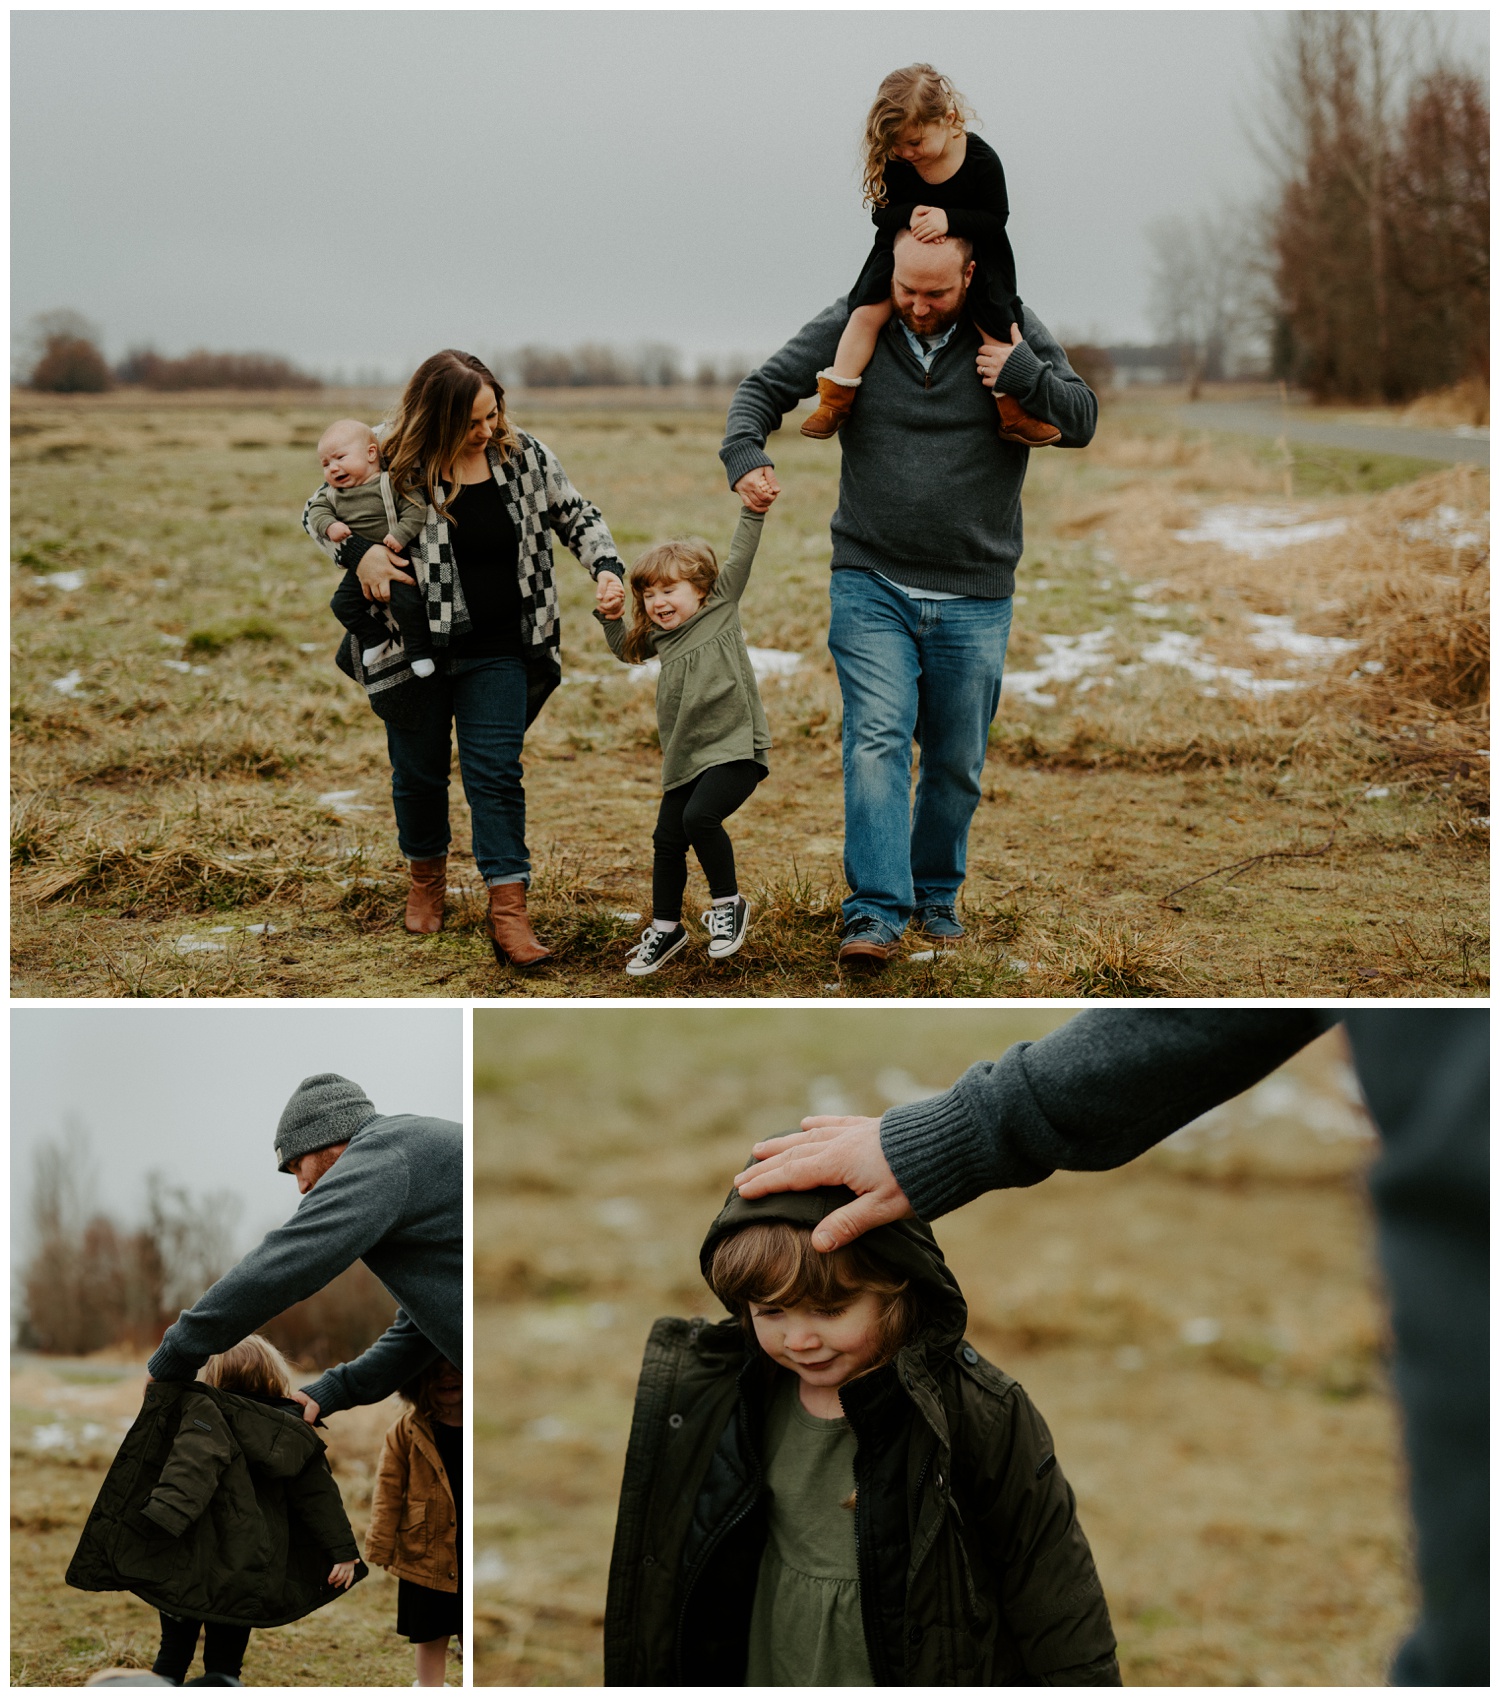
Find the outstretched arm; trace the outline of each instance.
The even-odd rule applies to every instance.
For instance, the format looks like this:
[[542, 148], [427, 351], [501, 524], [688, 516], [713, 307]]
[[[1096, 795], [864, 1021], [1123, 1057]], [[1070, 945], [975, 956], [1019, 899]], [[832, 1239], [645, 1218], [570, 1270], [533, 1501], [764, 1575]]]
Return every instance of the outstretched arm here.
[[720, 455], [731, 489], [757, 467], [774, 465], [765, 450], [767, 437], [779, 428], [786, 413], [817, 391], [817, 373], [831, 364], [848, 317], [848, 306], [842, 298], [801, 329], [788, 343], [744, 379], [731, 400]]
[[764, 515], [744, 505], [741, 511], [729, 552], [721, 568], [717, 586], [728, 599], [738, 601], [744, 592], [763, 531]]
[[398, 1310], [395, 1321], [367, 1350], [353, 1361], [328, 1370], [320, 1378], [302, 1388], [300, 1395], [315, 1405], [311, 1417], [380, 1402], [439, 1357], [439, 1352], [403, 1310]]

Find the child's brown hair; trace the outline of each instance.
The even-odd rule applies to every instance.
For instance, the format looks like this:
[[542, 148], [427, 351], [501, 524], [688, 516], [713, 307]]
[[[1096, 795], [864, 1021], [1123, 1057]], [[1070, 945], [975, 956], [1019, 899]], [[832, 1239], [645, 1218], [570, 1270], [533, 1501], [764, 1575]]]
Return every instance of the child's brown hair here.
[[880, 208], [887, 203], [884, 173], [893, 148], [908, 129], [953, 118], [962, 132], [976, 116], [949, 80], [929, 64], [919, 63], [892, 72], [883, 79], [866, 120], [863, 142], [863, 183], [865, 204]]
[[430, 1363], [418, 1373], [398, 1387], [397, 1396], [430, 1421], [436, 1417], [437, 1410], [433, 1397], [433, 1392], [439, 1378], [445, 1370], [455, 1370], [445, 1358], [439, 1357]]
[[628, 580], [633, 600], [633, 617], [623, 643], [623, 657], [632, 664], [641, 664], [653, 655], [652, 633], [656, 629], [645, 610], [645, 590], [651, 585], [681, 581], [689, 582], [706, 599], [717, 581], [719, 566], [714, 550], [701, 538], [685, 538], [658, 543], [647, 549], [630, 567]]
[[258, 1334], [252, 1334], [227, 1351], [211, 1356], [202, 1370], [202, 1380], [209, 1385], [232, 1393], [255, 1394], [289, 1398], [291, 1390], [289, 1365], [276, 1347]]
[[753, 1335], [750, 1305], [793, 1306], [806, 1301], [818, 1306], [837, 1306], [867, 1291], [881, 1299], [879, 1352], [868, 1372], [890, 1361], [915, 1331], [920, 1311], [909, 1281], [896, 1275], [860, 1240], [827, 1254], [813, 1248], [810, 1229], [779, 1221], [746, 1226], [716, 1246], [707, 1275], [710, 1288]]

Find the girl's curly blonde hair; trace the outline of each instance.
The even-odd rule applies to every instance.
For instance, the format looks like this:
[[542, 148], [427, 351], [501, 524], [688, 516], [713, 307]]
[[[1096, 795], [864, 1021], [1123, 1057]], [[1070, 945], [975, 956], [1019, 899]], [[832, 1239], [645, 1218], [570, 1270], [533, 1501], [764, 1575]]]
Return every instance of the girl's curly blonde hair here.
[[883, 79], [866, 120], [862, 147], [864, 203], [877, 208], [888, 204], [883, 175], [892, 150], [906, 131], [914, 127], [954, 119], [960, 132], [976, 121], [974, 112], [949, 80], [929, 64], [919, 63], [892, 72]]
[[685, 581], [696, 587], [706, 600], [719, 576], [719, 565], [713, 549], [699, 537], [665, 541], [648, 548], [630, 567], [628, 579], [633, 601], [633, 617], [622, 646], [624, 658], [632, 664], [641, 664], [654, 654], [653, 635], [656, 629], [645, 609], [645, 591], [651, 585]]

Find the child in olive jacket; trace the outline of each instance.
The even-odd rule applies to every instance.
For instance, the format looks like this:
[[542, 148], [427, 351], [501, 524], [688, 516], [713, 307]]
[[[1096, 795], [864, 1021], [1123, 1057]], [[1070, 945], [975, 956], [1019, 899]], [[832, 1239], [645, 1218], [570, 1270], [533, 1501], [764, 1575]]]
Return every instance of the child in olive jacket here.
[[732, 1192], [700, 1252], [705, 1278], [737, 1316], [726, 1321], [656, 1321], [646, 1349], [623, 1478], [605, 1621], [605, 1683], [630, 1685], [855, 1684], [899, 1685], [1120, 1684], [1114, 1638], [1102, 1589], [1047, 1427], [1020, 1386], [963, 1340], [968, 1309], [928, 1227], [913, 1220], [876, 1228], [853, 1247], [824, 1257], [810, 1247], [810, 1231], [852, 1193], [833, 1188], [747, 1200]]
[[67, 1584], [84, 1590], [129, 1590], [160, 1611], [163, 1638], [154, 1671], [181, 1685], [205, 1626], [205, 1671], [237, 1677], [251, 1628], [287, 1624], [326, 1604], [366, 1574], [322, 1441], [289, 1396], [284, 1364], [273, 1347], [255, 1335], [207, 1363], [204, 1382], [149, 1382], [142, 1409], [111, 1464], [66, 1574]]

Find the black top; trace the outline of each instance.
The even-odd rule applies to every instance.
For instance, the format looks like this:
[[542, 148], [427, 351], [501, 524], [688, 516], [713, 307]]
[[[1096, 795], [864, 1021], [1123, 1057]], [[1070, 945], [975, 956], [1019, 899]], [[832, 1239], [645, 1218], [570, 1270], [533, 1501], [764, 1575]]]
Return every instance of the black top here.
[[447, 1475], [455, 1505], [456, 1523], [461, 1524], [461, 1508], [463, 1500], [462, 1481], [462, 1453], [463, 1429], [461, 1425], [450, 1425], [433, 1418], [430, 1423], [437, 1449]]
[[455, 658], [522, 657], [522, 602], [518, 576], [519, 544], [503, 492], [493, 477], [487, 476], [480, 482], [464, 485], [451, 500], [449, 533], [460, 583], [474, 628], [453, 638], [448, 652]]
[[926, 183], [912, 165], [891, 157], [883, 170], [888, 204], [871, 212], [877, 232], [875, 244], [847, 300], [850, 309], [889, 298], [893, 264], [893, 244], [898, 231], [909, 226], [916, 205], [940, 207], [948, 214], [949, 233], [972, 241], [977, 274], [970, 292], [970, 311], [991, 334], [1008, 341], [1010, 322], [1021, 323], [1021, 304], [1017, 294], [1014, 258], [1006, 230], [1008, 199], [1003, 167], [997, 153], [988, 143], [970, 132], [964, 161], [954, 175], [941, 183]]

